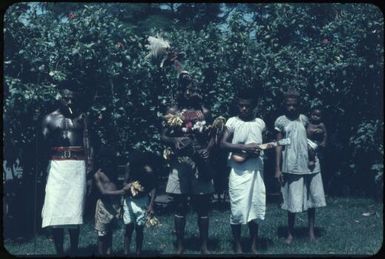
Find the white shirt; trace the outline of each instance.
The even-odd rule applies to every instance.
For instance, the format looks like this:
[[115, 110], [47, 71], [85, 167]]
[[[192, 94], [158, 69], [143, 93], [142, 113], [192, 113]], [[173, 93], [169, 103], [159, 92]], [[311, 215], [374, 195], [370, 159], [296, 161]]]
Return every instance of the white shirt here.
[[291, 120], [284, 115], [277, 118], [274, 124], [275, 129], [283, 134], [285, 138], [290, 138], [291, 144], [285, 147], [283, 151], [282, 168], [283, 173], [299, 174], [303, 174], [316, 173], [320, 171], [318, 166], [312, 171], [309, 170], [308, 165], [308, 157], [307, 136], [306, 127], [308, 123], [308, 119], [304, 114], [300, 114], [298, 118], [294, 120]]
[[[262, 133], [265, 129], [265, 123], [261, 118], [256, 118], [250, 121], [245, 121], [241, 120], [237, 115], [228, 119], [226, 123], [226, 126], [229, 132], [233, 134], [232, 143], [235, 144], [247, 144], [251, 143], [262, 144]], [[261, 151], [260, 155], [256, 158], [252, 158], [248, 159], [243, 163], [239, 163], [235, 162], [230, 159], [228, 161], [229, 166], [233, 168], [243, 166], [247, 167], [251, 166], [253, 167], [258, 166], [261, 171], [263, 170], [263, 152]], [[228, 157], [231, 158], [231, 152]]]

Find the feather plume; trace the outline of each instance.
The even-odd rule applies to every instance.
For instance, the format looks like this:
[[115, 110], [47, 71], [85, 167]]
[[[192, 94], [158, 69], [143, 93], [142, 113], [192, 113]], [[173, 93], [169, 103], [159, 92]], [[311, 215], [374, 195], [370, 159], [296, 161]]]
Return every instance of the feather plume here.
[[166, 54], [167, 49], [171, 48], [170, 47], [170, 45], [169, 41], [165, 40], [161, 37], [158, 34], [156, 37], [150, 36], [149, 35], [148, 40], [149, 44], [144, 46], [151, 52], [147, 55], [146, 54], [146, 58], [150, 58], [152, 57], [156, 58], [162, 55]]

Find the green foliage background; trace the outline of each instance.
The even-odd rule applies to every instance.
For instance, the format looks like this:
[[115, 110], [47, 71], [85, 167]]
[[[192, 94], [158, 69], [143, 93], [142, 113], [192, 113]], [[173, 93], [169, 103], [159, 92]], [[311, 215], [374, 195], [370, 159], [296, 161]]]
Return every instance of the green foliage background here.
[[[148, 150], [160, 154], [163, 147], [159, 139], [160, 115], [172, 101], [176, 83], [176, 72], [170, 67], [160, 68], [144, 59], [146, 52], [147, 37], [159, 33], [176, 47], [186, 53], [185, 68], [191, 72], [202, 88], [207, 106], [211, 108], [214, 116], [232, 116], [232, 100], [238, 89], [251, 86], [261, 90], [256, 114], [266, 121], [268, 129], [267, 139], [273, 139], [273, 123], [276, 117], [282, 114], [282, 92], [290, 86], [296, 86], [302, 95], [303, 113], [307, 113], [312, 106], [321, 105], [329, 135], [329, 144], [324, 166], [332, 190], [360, 194], [367, 193], [374, 184], [375, 174], [382, 183], [383, 153], [383, 101], [384, 39], [383, 14], [376, 6], [367, 4], [224, 4], [162, 4], [139, 4], [23, 3], [17, 3], [7, 8], [4, 19], [4, 101], [3, 126], [4, 158], [11, 163], [17, 157], [21, 157], [25, 171], [24, 182], [30, 182], [34, 175], [38, 157], [38, 137], [42, 117], [55, 109], [56, 86], [61, 80], [74, 79], [80, 82], [83, 95], [82, 103], [91, 117], [94, 143], [97, 149], [103, 144], [113, 144], [118, 152], [110, 157], [123, 164], [132, 149]], [[272, 152], [267, 159], [273, 160]]]

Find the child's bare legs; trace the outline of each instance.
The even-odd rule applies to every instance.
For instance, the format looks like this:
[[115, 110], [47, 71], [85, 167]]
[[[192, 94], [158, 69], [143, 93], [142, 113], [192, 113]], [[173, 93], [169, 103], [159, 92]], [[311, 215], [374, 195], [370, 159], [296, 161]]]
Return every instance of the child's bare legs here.
[[142, 250], [143, 236], [143, 230], [144, 226], [135, 225], [136, 239], [136, 256], [141, 255]]
[[98, 234], [98, 253], [99, 255], [103, 255], [105, 254], [105, 250], [106, 236], [99, 236]]
[[126, 224], [124, 240], [124, 254], [127, 255], [129, 254], [130, 250], [130, 246], [132, 234], [134, 230], [134, 224], [132, 223], [128, 223], [130, 224]]
[[253, 254], [257, 254], [257, 247], [258, 231], [258, 224], [254, 221], [250, 221], [248, 224], [250, 234], [251, 242], [251, 251]]
[[106, 236], [106, 253], [107, 255], [111, 255], [112, 253], [112, 231], [109, 231]]
[[101, 255], [110, 255], [111, 253], [112, 238], [112, 234], [111, 232], [107, 232], [104, 236], [98, 235], [98, 254]]
[[285, 241], [285, 243], [290, 244], [291, 244], [291, 243], [293, 239], [293, 233], [295, 218], [295, 213], [288, 212], [288, 233], [287, 237]]
[[235, 246], [235, 252], [239, 254], [243, 253], [241, 245], [241, 224], [231, 224], [231, 227], [234, 240]]
[[308, 216], [309, 232], [309, 237], [310, 241], [314, 241], [316, 240], [314, 231], [315, 219], [315, 208], [311, 208], [309, 209], [308, 210]]
[[314, 170], [315, 166], [316, 153], [314, 149], [309, 145], [308, 146], [308, 160], [309, 158], [308, 164], [308, 168], [312, 171]]

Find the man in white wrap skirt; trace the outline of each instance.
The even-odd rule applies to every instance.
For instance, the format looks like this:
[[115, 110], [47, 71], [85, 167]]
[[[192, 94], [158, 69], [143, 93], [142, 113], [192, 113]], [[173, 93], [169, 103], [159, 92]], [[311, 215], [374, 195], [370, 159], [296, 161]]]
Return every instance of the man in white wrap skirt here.
[[[240, 244], [241, 225], [248, 224], [251, 238], [251, 251], [256, 254], [256, 245], [258, 234], [258, 222], [264, 220], [266, 207], [266, 195], [263, 177], [263, 163], [262, 152], [257, 148], [257, 144], [262, 144], [262, 133], [265, 128], [265, 124], [263, 120], [253, 116], [253, 110], [257, 96], [252, 90], [240, 92], [238, 98], [239, 116], [229, 118], [226, 124], [226, 129], [222, 141], [222, 147], [234, 153], [240, 152], [249, 157], [243, 162], [237, 162], [231, 159], [232, 153], [229, 156], [229, 165], [231, 169], [229, 180], [229, 192], [231, 211], [230, 222], [235, 243], [235, 253], [242, 253], [241, 242]], [[232, 136], [232, 142], [228, 141]]]
[[76, 95], [72, 90], [76, 83], [66, 81], [61, 86], [61, 96], [59, 108], [46, 116], [43, 122], [43, 134], [49, 161], [47, 181], [45, 191], [45, 198], [42, 213], [42, 228], [51, 227], [56, 251], [57, 255], [63, 255], [63, 248], [64, 228], [68, 228], [70, 236], [70, 250], [71, 254], [76, 254], [78, 246], [79, 236], [79, 227], [83, 222], [83, 215], [87, 182], [85, 173], [91, 170], [91, 150], [89, 146], [87, 126], [86, 120], [84, 114], [80, 114], [73, 102]]

